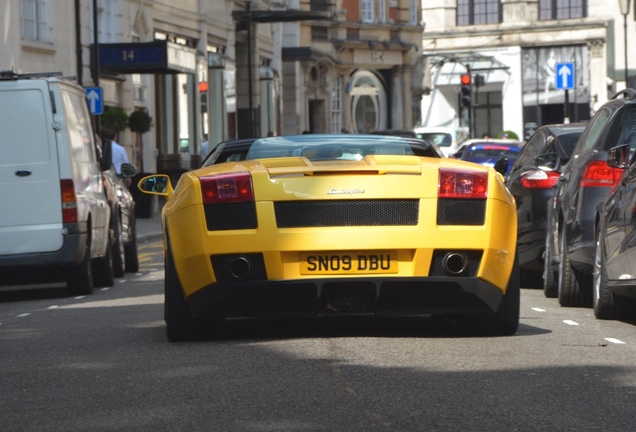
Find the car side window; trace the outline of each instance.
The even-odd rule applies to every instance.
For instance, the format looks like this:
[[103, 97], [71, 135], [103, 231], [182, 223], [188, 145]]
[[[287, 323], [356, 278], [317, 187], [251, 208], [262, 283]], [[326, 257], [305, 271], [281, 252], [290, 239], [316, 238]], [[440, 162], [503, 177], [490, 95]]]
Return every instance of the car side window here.
[[541, 153], [544, 153], [545, 143], [546, 140], [545, 135], [542, 131], [537, 131], [523, 147], [514, 165], [517, 166], [529, 166], [533, 164], [534, 157]]
[[618, 140], [618, 142], [614, 142], [611, 146], [607, 148], [608, 150], [613, 147], [620, 145], [628, 144], [633, 153], [636, 146], [636, 109], [630, 107], [626, 107], [621, 116], [621, 123], [620, 134]]
[[600, 110], [595, 115], [587, 126], [586, 130], [574, 150], [574, 154], [580, 154], [588, 151], [594, 148], [594, 146], [604, 129], [610, 114], [608, 110]]

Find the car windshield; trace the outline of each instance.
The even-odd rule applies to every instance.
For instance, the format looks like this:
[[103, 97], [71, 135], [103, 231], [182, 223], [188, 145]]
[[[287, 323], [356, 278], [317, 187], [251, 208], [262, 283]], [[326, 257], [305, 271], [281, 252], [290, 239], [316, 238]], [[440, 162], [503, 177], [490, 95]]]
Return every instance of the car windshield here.
[[255, 141], [251, 146], [246, 156], [246, 160], [285, 157], [305, 157], [313, 161], [326, 160], [360, 160], [369, 155], [414, 155], [408, 140], [400, 137], [373, 135], [308, 135], [263, 138]]
[[448, 147], [452, 145], [452, 138], [451, 134], [443, 132], [424, 132], [417, 135], [422, 139], [429, 141], [441, 147]]
[[506, 156], [510, 159], [516, 158], [519, 153], [519, 148], [502, 147], [488, 146], [483, 146], [485, 147], [472, 148], [464, 153], [464, 159], [485, 159], [498, 158]]

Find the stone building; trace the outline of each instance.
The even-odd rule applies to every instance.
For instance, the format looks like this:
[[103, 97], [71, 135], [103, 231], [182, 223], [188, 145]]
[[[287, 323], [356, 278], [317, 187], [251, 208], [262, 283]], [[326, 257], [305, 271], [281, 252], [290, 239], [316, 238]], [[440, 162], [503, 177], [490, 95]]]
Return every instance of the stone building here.
[[[201, 158], [201, 145], [207, 140], [213, 145], [222, 140], [274, 134], [294, 134], [309, 130], [316, 132], [339, 132], [344, 127], [356, 133], [391, 128], [412, 128], [419, 116], [422, 76], [420, 0], [181, 0], [177, 2], [166, 0], [7, 0], [3, 7], [3, 30], [0, 36], [0, 69], [12, 69], [25, 73], [57, 71], [74, 76], [86, 89], [102, 89], [95, 108], [105, 111], [119, 107], [129, 114], [143, 109], [153, 118], [153, 127], [145, 134], [136, 134], [127, 129], [120, 133], [120, 142], [127, 148], [129, 159], [145, 172], [181, 172], [199, 165]], [[97, 120], [104, 114], [95, 111]]]
[[[603, 1], [599, 0], [428, 0], [423, 3], [424, 36], [422, 45], [427, 64], [426, 93], [422, 101], [422, 126], [471, 127], [472, 136], [480, 136], [485, 132], [495, 135], [502, 130], [511, 130], [525, 138], [539, 125], [589, 119], [598, 107], [616, 92], [624, 88], [630, 71], [636, 68], [636, 62], [627, 54], [634, 52], [633, 38], [634, 26], [634, 10], [628, 8], [622, 12], [620, 5], [624, 0]], [[459, 99], [460, 75], [467, 72], [473, 76], [473, 107], [464, 108]], [[474, 86], [477, 75], [481, 85]]]

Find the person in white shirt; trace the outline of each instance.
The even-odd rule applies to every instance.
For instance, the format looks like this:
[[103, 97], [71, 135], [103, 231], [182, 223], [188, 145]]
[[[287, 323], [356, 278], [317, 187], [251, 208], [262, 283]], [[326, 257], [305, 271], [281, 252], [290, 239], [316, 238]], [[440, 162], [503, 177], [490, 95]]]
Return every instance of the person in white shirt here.
[[[118, 133], [113, 129], [107, 128], [102, 130], [102, 138], [106, 140], [106, 139], [111, 141], [112, 153], [112, 162], [114, 167], [117, 174], [121, 176], [121, 165], [124, 163], [130, 163], [125, 148], [116, 142], [118, 138]], [[125, 180], [126, 185], [129, 186], [131, 181], [128, 177]]]

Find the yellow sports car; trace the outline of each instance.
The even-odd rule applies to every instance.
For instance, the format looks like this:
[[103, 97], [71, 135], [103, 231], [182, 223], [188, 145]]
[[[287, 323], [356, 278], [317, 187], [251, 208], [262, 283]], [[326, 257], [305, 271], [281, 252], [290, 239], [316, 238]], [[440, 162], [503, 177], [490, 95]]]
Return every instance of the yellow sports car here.
[[144, 177], [138, 184], [142, 191], [167, 197], [162, 213], [165, 258], [165, 320], [170, 341], [189, 340], [203, 329], [207, 332], [221, 332], [225, 318], [296, 317], [340, 315], [419, 315], [452, 314], [486, 334], [509, 335], [516, 333], [519, 321], [520, 284], [516, 252], [516, 206], [496, 168], [440, 157], [439, 151], [425, 141], [391, 136], [342, 134], [306, 135], [222, 142], [210, 154], [201, 168], [182, 175], [174, 189], [168, 176], [160, 174]]

